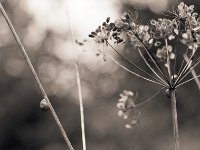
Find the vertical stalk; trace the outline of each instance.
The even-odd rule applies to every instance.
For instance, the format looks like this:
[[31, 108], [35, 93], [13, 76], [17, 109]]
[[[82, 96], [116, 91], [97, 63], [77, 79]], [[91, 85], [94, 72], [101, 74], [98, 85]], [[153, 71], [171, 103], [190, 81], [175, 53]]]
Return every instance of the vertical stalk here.
[[171, 107], [172, 119], [173, 127], [173, 131], [175, 146], [175, 150], [179, 150], [179, 140], [178, 127], [177, 112], [176, 103], [176, 99], [175, 90], [171, 90], [171, 94], [170, 98], [171, 102]]
[[70, 31], [69, 36], [72, 44], [72, 48], [74, 51], [74, 62], [76, 75], [76, 79], [78, 90], [79, 107], [80, 109], [81, 125], [82, 141], [83, 150], [86, 150], [86, 142], [85, 125], [85, 120], [84, 113], [83, 100], [82, 93], [81, 82], [79, 69], [78, 60], [78, 55], [77, 50], [74, 50], [74, 41], [75, 41], [73, 37], [74, 37], [73, 34], [70, 22], [70, 18], [68, 10], [70, 9], [67, 6], [66, 8], [67, 22], [69, 29], [69, 33]]
[[83, 150], [86, 150], [86, 141], [85, 130], [84, 111], [83, 105], [82, 94], [81, 83], [79, 70], [78, 66], [78, 62], [76, 58], [75, 61], [75, 65], [76, 75], [78, 90], [80, 109], [81, 123], [82, 138]]

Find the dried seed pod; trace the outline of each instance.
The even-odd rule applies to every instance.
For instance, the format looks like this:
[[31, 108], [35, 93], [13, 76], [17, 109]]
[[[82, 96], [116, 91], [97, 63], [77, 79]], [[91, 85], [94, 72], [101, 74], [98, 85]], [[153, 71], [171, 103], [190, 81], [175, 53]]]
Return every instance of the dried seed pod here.
[[89, 37], [94, 38], [95, 36], [91, 34], [89, 34]]
[[102, 26], [106, 26], [108, 24], [105, 22], [103, 22]]
[[109, 16], [106, 20], [107, 24], [108, 22], [109, 24], [110, 18]]
[[98, 34], [95, 32], [91, 32], [91, 35], [95, 35], [94, 36]]
[[46, 100], [44, 99], [42, 99], [40, 103], [40, 109], [43, 111], [48, 111], [49, 109], [49, 105], [48, 105]]

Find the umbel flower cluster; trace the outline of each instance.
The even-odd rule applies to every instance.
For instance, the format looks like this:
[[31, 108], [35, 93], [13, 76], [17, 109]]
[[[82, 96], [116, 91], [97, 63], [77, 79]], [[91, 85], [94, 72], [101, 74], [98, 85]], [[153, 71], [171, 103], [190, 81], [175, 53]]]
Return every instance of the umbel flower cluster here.
[[[108, 17], [104, 23], [88, 36], [92, 38], [98, 43], [106, 43], [110, 40], [117, 44], [129, 41], [136, 47], [143, 47], [142, 43], [149, 49], [153, 48], [157, 48], [157, 52], [156, 54], [157, 58], [165, 60], [167, 59], [166, 57], [167, 53], [166, 46], [161, 46], [165, 39], [170, 41], [175, 39], [186, 45], [191, 50], [195, 51], [199, 47], [200, 43], [200, 18], [198, 13], [194, 12], [194, 5], [188, 6], [182, 2], [178, 6], [177, 10], [175, 12], [171, 12], [174, 17], [173, 19], [160, 18], [157, 20], [150, 20], [150, 25], [144, 25], [136, 24], [135, 20], [133, 20], [130, 13], [124, 12], [119, 19], [114, 22], [110, 22], [110, 17]], [[169, 47], [170, 59], [174, 59], [175, 57], [172, 48], [172, 46], [168, 45]]]
[[[155, 21], [154, 19], [150, 20], [148, 24], [144, 25], [137, 23], [137, 20], [132, 18], [136, 18], [137, 14], [133, 14], [126, 12], [123, 13], [120, 18], [113, 22], [110, 21], [110, 17], [107, 18], [105, 22], [94, 31], [92, 31], [89, 35], [95, 42], [100, 44], [104, 44], [109, 47], [117, 53], [123, 60], [127, 62], [131, 65], [137, 69], [140, 73], [130, 70], [121, 64], [110, 55], [103, 50], [99, 50], [98, 56], [103, 54], [103, 61], [107, 60], [108, 55], [115, 62], [127, 71], [141, 78], [161, 86], [166, 90], [166, 94], [168, 98], [171, 98], [176, 89], [190, 81], [194, 80], [198, 80], [199, 75], [195, 75], [194, 70], [196, 66], [198, 66], [200, 59], [197, 52], [200, 45], [200, 17], [198, 13], [194, 11], [194, 5], [188, 6], [183, 2], [178, 5], [177, 9], [171, 12], [166, 12], [169, 14], [168, 17], [159, 18]], [[134, 50], [139, 53], [144, 62], [149, 68], [152, 71], [153, 75], [145, 71], [121, 54], [117, 50], [115, 47], [119, 44], [125, 44], [127, 43], [131, 43]], [[119, 115], [126, 119], [127, 119], [132, 109], [136, 110], [135, 109], [137, 105], [133, 101], [129, 103], [133, 93], [129, 91], [124, 91], [120, 96], [119, 102], [117, 106], [119, 109]], [[177, 55], [180, 54], [179, 45], [185, 50], [181, 50], [182, 63], [178, 64], [177, 59]], [[192, 73], [193, 77], [189, 79], [187, 78], [190, 73]], [[141, 72], [147, 75], [148, 78], [140, 74]], [[134, 120], [134, 124], [135, 122], [139, 122]], [[154, 97], [155, 95], [151, 96]]]

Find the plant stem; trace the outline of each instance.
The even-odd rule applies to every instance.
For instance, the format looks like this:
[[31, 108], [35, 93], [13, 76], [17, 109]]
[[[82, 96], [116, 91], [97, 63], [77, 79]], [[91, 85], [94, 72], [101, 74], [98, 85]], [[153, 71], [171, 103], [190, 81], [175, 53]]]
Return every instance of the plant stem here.
[[79, 104], [80, 108], [81, 121], [81, 125], [82, 137], [83, 150], [86, 150], [86, 141], [85, 130], [84, 111], [83, 105], [82, 94], [81, 84], [80, 75], [78, 67], [78, 62], [76, 58], [75, 60], [75, 65], [76, 75], [78, 90], [79, 100], [80, 106]]
[[68, 35], [70, 38], [72, 44], [72, 48], [74, 51], [74, 63], [76, 75], [76, 79], [78, 90], [79, 107], [80, 109], [81, 125], [82, 140], [82, 144], [83, 150], [86, 150], [86, 142], [85, 125], [85, 121], [84, 112], [83, 101], [82, 92], [81, 83], [79, 67], [78, 60], [78, 53], [76, 49], [75, 50], [74, 41], [75, 41], [70, 22], [69, 9], [70, 8], [66, 7], [66, 15], [67, 23], [69, 30], [69, 35]]
[[171, 94], [170, 98], [171, 102], [171, 107], [172, 119], [173, 127], [173, 131], [175, 146], [175, 150], [179, 150], [179, 141], [178, 126], [177, 114], [176, 101], [176, 97], [175, 90], [171, 90]]
[[170, 56], [168, 48], [168, 43], [167, 39], [165, 39], [165, 43], [167, 54], [167, 66], [166, 66], [168, 71], [169, 79], [170, 84], [172, 84], [172, 79], [171, 68], [170, 64], [171, 66], [170, 60]]
[[[200, 80], [197, 78], [195, 78], [195, 81], [200, 91]], [[198, 76], [197, 75], [194, 69], [192, 71], [191, 69], [192, 76], [194, 77]], [[188, 56], [186, 55], [184, 55], [184, 58], [187, 63], [189, 60]], [[189, 68], [191, 66], [190, 64]]]
[[43, 95], [44, 99], [46, 100], [49, 107], [52, 115], [65, 141], [70, 150], [74, 150], [68, 137], [58, 117], [57, 116], [56, 112], [54, 110], [53, 106], [52, 106], [50, 101], [42, 85], [34, 68], [30, 60], [30, 59], [27, 54], [25, 49], [12, 24], [3, 7], [1, 3], [0, 4], [0, 10], [2, 13], [12, 33], [18, 45], [29, 68], [35, 80], [37, 85], [40, 90], [42, 95]]

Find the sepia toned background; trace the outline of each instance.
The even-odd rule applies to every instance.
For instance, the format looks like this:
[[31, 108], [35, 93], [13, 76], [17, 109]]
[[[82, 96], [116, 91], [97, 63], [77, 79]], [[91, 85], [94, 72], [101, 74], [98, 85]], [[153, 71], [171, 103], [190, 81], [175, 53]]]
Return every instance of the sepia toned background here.
[[[149, 19], [162, 17], [162, 13], [177, 6], [181, 1], [175, 0], [83, 0], [7, 0], [2, 3], [23, 43], [51, 101], [70, 139], [72, 144], [76, 150], [82, 150], [79, 106], [74, 64], [74, 57], [77, 53], [78, 58], [81, 80], [85, 117], [87, 150], [173, 150], [173, 137], [170, 108], [170, 103], [163, 91], [149, 103], [141, 108], [141, 114], [140, 123], [132, 130], [124, 128], [124, 119], [117, 116], [117, 110], [116, 105], [119, 98], [119, 94], [124, 90], [130, 90], [137, 92], [138, 96], [136, 102], [140, 102], [152, 96], [160, 87], [142, 80], [126, 72], [110, 60], [103, 61], [102, 57], [97, 57], [96, 54], [100, 48], [106, 48], [95, 44], [88, 38], [88, 34], [99, 26], [109, 16], [113, 22], [123, 11], [138, 11], [138, 21], [142, 23], [148, 23]], [[0, 15], [0, 150], [62, 150], [67, 149], [50, 113], [40, 111], [39, 104], [42, 97], [15, 41], [2, 15]], [[177, 90], [177, 101], [181, 150], [199, 150], [200, 146], [200, 110], [199, 91], [195, 82], [191, 82]], [[130, 46], [119, 46], [119, 51], [137, 64], [139, 64], [144, 68], [146, 67], [141, 59]], [[187, 0], [186, 4], [192, 4], [196, 6], [196, 11], [200, 10], [199, 2], [194, 0]], [[75, 39], [81, 42], [86, 40], [83, 47], [73, 43]]]

